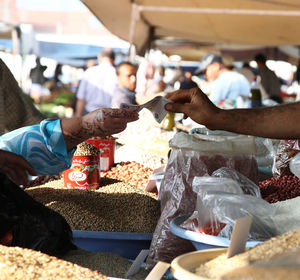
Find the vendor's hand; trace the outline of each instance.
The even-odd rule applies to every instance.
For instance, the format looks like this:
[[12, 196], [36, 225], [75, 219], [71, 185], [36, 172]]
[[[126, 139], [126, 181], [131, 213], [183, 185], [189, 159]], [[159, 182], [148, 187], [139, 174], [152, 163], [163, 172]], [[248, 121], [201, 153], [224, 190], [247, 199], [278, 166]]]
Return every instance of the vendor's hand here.
[[173, 101], [175, 103], [169, 103], [165, 105], [165, 110], [172, 112], [183, 113], [185, 118], [189, 117], [199, 124], [206, 125], [208, 128], [213, 120], [213, 117], [219, 110], [199, 88], [193, 88], [188, 90], [179, 90], [169, 93], [165, 97], [168, 99]]
[[35, 176], [36, 174], [32, 166], [22, 157], [13, 153], [6, 151], [0, 150], [0, 171], [8, 176], [12, 181], [18, 185], [26, 185], [28, 181], [28, 175], [30, 175]]
[[90, 113], [86, 115], [82, 118], [82, 123], [84, 128], [89, 130], [90, 137], [95, 136], [99, 136], [103, 137], [118, 133], [122, 131], [126, 128], [128, 122], [132, 122], [138, 120], [138, 113], [132, 111], [127, 109], [111, 109], [105, 108], [107, 109], [99, 109]]

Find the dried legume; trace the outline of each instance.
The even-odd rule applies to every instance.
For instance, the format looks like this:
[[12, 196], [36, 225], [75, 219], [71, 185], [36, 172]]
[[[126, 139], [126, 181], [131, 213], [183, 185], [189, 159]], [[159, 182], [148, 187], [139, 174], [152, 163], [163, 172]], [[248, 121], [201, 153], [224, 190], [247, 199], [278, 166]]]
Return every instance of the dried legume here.
[[298, 177], [290, 175], [285, 175], [287, 176], [279, 177], [273, 177], [269, 179], [259, 182], [259, 186], [261, 191], [262, 198], [269, 202], [270, 203], [275, 203], [279, 201], [282, 201], [300, 196], [300, 180]]

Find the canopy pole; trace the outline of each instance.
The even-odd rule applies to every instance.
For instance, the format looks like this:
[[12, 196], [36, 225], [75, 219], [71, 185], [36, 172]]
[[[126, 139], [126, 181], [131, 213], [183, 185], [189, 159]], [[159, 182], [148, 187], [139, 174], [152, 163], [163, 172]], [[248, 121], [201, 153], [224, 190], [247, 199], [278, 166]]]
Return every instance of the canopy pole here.
[[144, 6], [140, 5], [139, 8], [140, 12], [146, 11], [153, 12], [165, 12], [184, 13], [188, 13], [211, 14], [218, 14], [241, 15], [247, 15], [270, 16], [287, 16], [296, 17], [300, 16], [300, 10], [277, 10], [245, 9], [230, 9], [222, 8], [224, 9], [212, 8], [198, 8], [180, 7], [176, 7], [154, 6]]
[[134, 41], [135, 32], [136, 28], [136, 23], [139, 19], [140, 21], [140, 11], [137, 4], [133, 3], [132, 6], [131, 14], [131, 18], [129, 32], [129, 41], [130, 45], [128, 53], [128, 57], [131, 62], [134, 60], [135, 52], [135, 48], [133, 43]]

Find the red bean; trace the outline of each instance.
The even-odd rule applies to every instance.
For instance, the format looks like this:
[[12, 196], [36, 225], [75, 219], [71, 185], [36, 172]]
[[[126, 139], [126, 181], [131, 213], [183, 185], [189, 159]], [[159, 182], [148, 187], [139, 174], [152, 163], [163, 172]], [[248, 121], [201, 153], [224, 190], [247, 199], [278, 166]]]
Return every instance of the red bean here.
[[270, 203], [274, 203], [279, 201], [283, 201], [289, 199], [299, 196], [300, 196], [300, 180], [298, 177], [290, 175], [284, 175], [286, 176], [278, 177], [273, 177], [269, 179], [259, 182], [259, 186], [261, 191], [262, 198], [269, 202]]
[[105, 177], [119, 180], [128, 183], [141, 189], [145, 189], [147, 185], [149, 176], [152, 174], [153, 170], [150, 168], [146, 167], [141, 164], [134, 162], [122, 162], [113, 167], [109, 170], [105, 172], [101, 172], [101, 177]]

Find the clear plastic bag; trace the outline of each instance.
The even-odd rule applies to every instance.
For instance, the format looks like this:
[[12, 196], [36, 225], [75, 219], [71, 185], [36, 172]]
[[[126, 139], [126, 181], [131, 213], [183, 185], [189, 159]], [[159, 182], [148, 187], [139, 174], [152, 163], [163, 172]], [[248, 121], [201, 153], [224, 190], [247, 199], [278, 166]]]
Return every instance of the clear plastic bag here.
[[230, 168], [224, 167], [219, 169], [218, 169], [212, 173], [212, 177], [227, 178], [231, 179], [241, 188], [243, 193], [246, 194], [252, 195], [260, 198], [261, 196], [260, 190], [258, 186], [251, 180], [239, 172]]
[[232, 229], [236, 219], [250, 215], [254, 217], [252, 227], [249, 236], [249, 240], [264, 240], [275, 235], [274, 226], [271, 217], [275, 211], [274, 207], [261, 199], [259, 187], [250, 180], [238, 172], [229, 168], [224, 167], [213, 172], [211, 177], [195, 177], [193, 181], [193, 189], [197, 194], [197, 202], [195, 212], [182, 226], [183, 228], [208, 234], [221, 236], [230, 239]]
[[300, 153], [296, 154], [290, 161], [289, 166], [290, 170], [293, 174], [299, 178], [300, 178]]
[[182, 228], [193, 231], [217, 236], [222, 229], [225, 225], [214, 215], [210, 208], [207, 208], [203, 203], [203, 198], [208, 192], [213, 191], [220, 191], [232, 193], [238, 193], [242, 194], [243, 192], [237, 182], [231, 179], [226, 178], [222, 178], [207, 176], [197, 177], [194, 178], [192, 187], [197, 196], [196, 208], [192, 216], [187, 219], [181, 226]]
[[259, 167], [261, 167], [271, 171], [274, 164], [274, 160], [276, 155], [277, 148], [279, 144], [280, 140], [276, 139], [272, 139], [266, 138], [257, 137], [256, 139], [256, 143], [257, 151], [255, 156]]
[[209, 191], [204, 196], [202, 201], [206, 208], [210, 209], [214, 218], [226, 225], [219, 234], [219, 236], [230, 239], [235, 220], [247, 216], [253, 216], [252, 224], [249, 233], [248, 240], [262, 241], [271, 238], [277, 234], [276, 228], [272, 218], [276, 211], [275, 207], [260, 198], [255, 197], [250, 195], [229, 193], [214, 191]]
[[216, 170], [222, 167], [227, 167], [236, 170], [256, 183], [258, 179], [258, 172], [257, 163], [254, 156], [255, 152], [255, 143], [253, 139], [246, 136], [234, 136], [224, 137], [208, 136], [204, 139], [183, 133], [178, 134], [169, 142], [172, 149], [161, 186], [161, 215], [154, 233], [147, 262], [146, 267], [150, 269], [159, 261], [164, 261], [169, 262], [177, 256], [195, 250], [190, 241], [177, 237], [170, 232], [169, 227], [171, 220], [178, 216], [193, 213], [195, 209], [197, 197], [196, 193], [192, 190], [192, 183], [195, 176], [209, 176]]
[[282, 177], [286, 175], [292, 175], [292, 173], [289, 167], [289, 163], [294, 156], [300, 152], [300, 147], [299, 140], [281, 140], [279, 146], [278, 146], [276, 155], [275, 160], [272, 171], [274, 176]]

